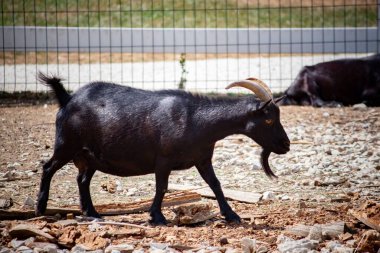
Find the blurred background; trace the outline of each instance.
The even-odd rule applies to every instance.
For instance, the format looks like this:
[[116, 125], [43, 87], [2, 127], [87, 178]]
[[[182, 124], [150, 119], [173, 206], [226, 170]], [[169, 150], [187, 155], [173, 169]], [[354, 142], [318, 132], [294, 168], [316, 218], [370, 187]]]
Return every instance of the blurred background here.
[[37, 83], [36, 76], [38, 71], [59, 75], [64, 78], [66, 87], [73, 91], [91, 81], [103, 80], [146, 89], [183, 89], [195, 92], [226, 92], [224, 88], [231, 82], [250, 77], [257, 77], [267, 82], [274, 92], [280, 92], [286, 89], [303, 66], [334, 59], [363, 57], [380, 51], [380, 0], [242, 0], [69, 0], [9, 0], [0, 2], [0, 92], [45, 91], [46, 87]]

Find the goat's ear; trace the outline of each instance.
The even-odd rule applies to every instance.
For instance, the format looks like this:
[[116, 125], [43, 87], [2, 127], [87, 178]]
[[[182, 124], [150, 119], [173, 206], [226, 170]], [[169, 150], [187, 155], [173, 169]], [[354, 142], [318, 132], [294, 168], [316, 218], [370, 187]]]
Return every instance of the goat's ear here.
[[274, 99], [274, 103], [276, 104], [281, 101], [288, 96], [286, 94], [278, 98]]
[[262, 103], [264, 104], [260, 103], [260, 108], [259, 106], [258, 111], [260, 111], [266, 108], [272, 101], [273, 100], [267, 100], [269, 101]]

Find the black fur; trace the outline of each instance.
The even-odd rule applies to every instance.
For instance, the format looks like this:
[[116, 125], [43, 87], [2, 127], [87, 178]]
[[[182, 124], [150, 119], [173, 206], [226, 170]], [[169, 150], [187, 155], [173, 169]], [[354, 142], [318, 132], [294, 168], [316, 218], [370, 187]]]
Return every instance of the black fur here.
[[351, 105], [363, 102], [369, 106], [380, 106], [380, 53], [372, 56], [358, 59], [343, 59], [320, 63], [312, 66], [304, 66], [294, 81], [285, 93], [288, 96], [283, 100], [281, 104], [286, 105], [292, 104], [320, 106], [332, 106], [340, 104], [347, 105]]
[[[173, 170], [181, 170], [195, 166], [216, 195], [222, 213], [228, 221], [240, 221], [239, 217], [231, 208], [225, 199], [219, 182], [216, 177], [211, 163], [215, 142], [231, 134], [246, 134], [267, 150], [280, 154], [286, 153], [289, 149], [289, 140], [280, 122], [279, 109], [273, 102], [263, 105], [253, 96], [238, 98], [219, 97], [211, 98], [175, 90], [149, 91], [102, 82], [94, 82], [81, 88], [71, 96], [66, 92], [58, 79], [54, 77], [47, 77], [41, 74], [40, 80], [50, 85], [55, 92], [60, 105], [56, 120], [56, 137], [53, 157], [44, 165], [36, 210], [36, 214], [43, 214], [46, 209], [51, 179], [55, 172], [72, 159], [79, 170], [77, 179], [80, 195], [81, 207], [85, 215], [99, 217], [92, 203], [89, 188], [90, 181], [96, 170], [113, 175], [124, 176], [144, 175], [150, 173], [156, 173], [156, 194], [150, 212], [153, 224], [167, 223], [161, 212], [161, 203], [167, 189], [169, 173]], [[256, 109], [257, 104], [261, 105], [261, 109]], [[266, 123], [268, 119], [272, 120], [271, 124]]]

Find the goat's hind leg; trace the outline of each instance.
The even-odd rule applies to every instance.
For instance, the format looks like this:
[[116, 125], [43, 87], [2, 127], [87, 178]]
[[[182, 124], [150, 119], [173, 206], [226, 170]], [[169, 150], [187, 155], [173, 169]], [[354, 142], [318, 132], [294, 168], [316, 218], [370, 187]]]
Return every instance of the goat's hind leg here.
[[91, 217], [99, 218], [101, 217], [98, 212], [94, 208], [90, 193], [90, 183], [93, 176], [96, 171], [94, 167], [94, 161], [86, 155], [81, 155], [83, 156], [78, 156], [74, 158], [74, 163], [79, 170], [77, 178], [77, 182], [79, 190], [80, 198], [80, 203], [81, 209], [84, 215]]
[[55, 173], [67, 163], [71, 160], [71, 157], [65, 155], [65, 152], [58, 150], [56, 150], [53, 155], [51, 159], [46, 163], [43, 166], [43, 170], [41, 178], [40, 186], [40, 190], [39, 190], [35, 213], [36, 213], [37, 216], [42, 215], [45, 213], [47, 206], [48, 199], [49, 195], [49, 191], [52, 178]]

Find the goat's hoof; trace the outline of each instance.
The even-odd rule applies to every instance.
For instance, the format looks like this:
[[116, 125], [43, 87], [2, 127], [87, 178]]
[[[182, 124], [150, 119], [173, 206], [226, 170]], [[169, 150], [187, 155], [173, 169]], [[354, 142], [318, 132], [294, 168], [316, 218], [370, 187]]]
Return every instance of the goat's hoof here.
[[37, 216], [41, 216], [45, 213], [47, 206], [48, 205], [45, 205], [37, 203], [36, 207], [35, 208], [35, 215]]
[[97, 218], [101, 218], [101, 216], [98, 212], [94, 211], [84, 211], [83, 214], [88, 217]]
[[45, 213], [43, 212], [40, 210], [39, 211], [36, 207], [35, 214], [35, 216], [41, 216]]
[[233, 212], [233, 213], [230, 214], [225, 216], [225, 219], [228, 223], [239, 224], [241, 223], [241, 218], [237, 214]]
[[159, 215], [151, 215], [152, 219], [150, 221], [149, 220], [150, 224], [157, 226], [165, 226], [167, 225], [167, 221], [165, 217], [161, 214]]
[[165, 226], [167, 225], [167, 221], [166, 220], [162, 221], [158, 221], [150, 220], [149, 223], [154, 226]]

